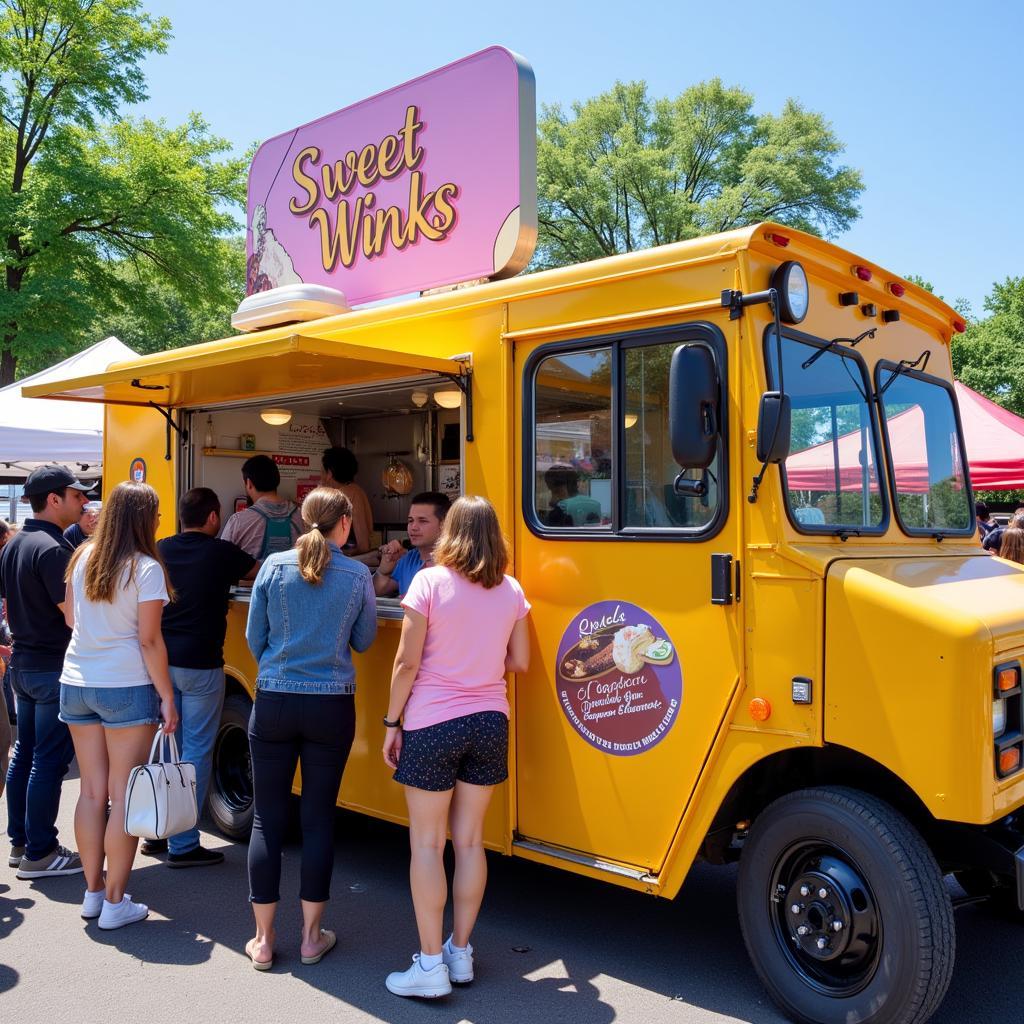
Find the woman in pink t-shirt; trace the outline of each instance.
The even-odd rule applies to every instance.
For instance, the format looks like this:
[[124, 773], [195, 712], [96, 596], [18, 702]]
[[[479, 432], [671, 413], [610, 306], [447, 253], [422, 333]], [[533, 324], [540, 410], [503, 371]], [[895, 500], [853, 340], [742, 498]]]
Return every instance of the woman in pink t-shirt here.
[[[434, 565], [417, 572], [402, 602], [406, 614], [393, 673], [383, 757], [405, 789], [410, 822], [411, 865], [410, 878], [421, 949], [408, 970], [389, 974], [385, 985], [394, 995], [428, 997], [448, 995], [452, 982], [467, 983], [473, 980], [473, 958], [469, 938], [481, 904], [486, 882], [486, 863], [482, 841], [484, 817], [495, 786], [507, 779], [508, 713], [505, 674], [528, 669], [529, 643], [526, 619], [530, 607], [517, 580], [504, 574], [510, 557], [493, 506], [483, 497], [462, 497], [451, 506], [433, 554]], [[449, 827], [456, 855], [453, 934], [442, 944], [442, 927], [447, 888], [443, 857]]]

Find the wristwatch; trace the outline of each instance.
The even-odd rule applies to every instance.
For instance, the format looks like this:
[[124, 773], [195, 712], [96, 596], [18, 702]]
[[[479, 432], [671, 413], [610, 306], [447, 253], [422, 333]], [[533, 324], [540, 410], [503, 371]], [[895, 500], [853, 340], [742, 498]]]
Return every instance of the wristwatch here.
[[389, 728], [396, 728], [401, 726], [401, 720], [400, 718], [396, 720], [392, 721], [388, 719], [385, 714], [382, 720], [384, 725]]

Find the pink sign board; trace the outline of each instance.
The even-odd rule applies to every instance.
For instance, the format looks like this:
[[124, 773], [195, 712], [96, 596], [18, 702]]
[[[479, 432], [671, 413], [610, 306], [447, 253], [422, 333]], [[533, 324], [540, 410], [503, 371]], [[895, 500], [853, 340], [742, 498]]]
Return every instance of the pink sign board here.
[[326, 285], [341, 290], [352, 305], [469, 280], [512, 276], [524, 268], [536, 242], [536, 120], [534, 78], [528, 63], [501, 47], [491, 47], [405, 84], [268, 140], [256, 151], [248, 181], [247, 294], [299, 283]]

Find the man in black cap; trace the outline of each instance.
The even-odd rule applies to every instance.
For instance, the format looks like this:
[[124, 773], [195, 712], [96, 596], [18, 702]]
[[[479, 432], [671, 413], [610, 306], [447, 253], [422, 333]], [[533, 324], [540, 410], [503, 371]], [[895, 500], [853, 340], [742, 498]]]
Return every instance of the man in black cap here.
[[71, 632], [64, 620], [65, 584], [64, 575], [74, 549], [62, 534], [66, 528], [79, 520], [89, 486], [78, 481], [66, 468], [47, 465], [30, 473], [23, 490], [34, 514], [0, 553], [0, 597], [6, 598], [8, 618], [15, 641], [11, 669], [18, 710], [18, 737], [7, 778], [8, 832], [12, 845], [9, 865], [18, 868], [17, 878], [31, 879], [78, 873], [83, 869], [78, 854], [58, 845], [56, 824], [62, 781], [74, 754], [69, 728], [59, 720], [59, 678]]

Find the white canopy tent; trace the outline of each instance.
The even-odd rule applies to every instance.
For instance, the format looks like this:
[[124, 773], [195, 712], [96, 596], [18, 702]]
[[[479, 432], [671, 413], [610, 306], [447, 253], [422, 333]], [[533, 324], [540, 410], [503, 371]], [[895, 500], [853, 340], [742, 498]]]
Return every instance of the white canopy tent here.
[[103, 405], [87, 402], [29, 399], [22, 396], [22, 388], [26, 386], [102, 372], [115, 362], [135, 358], [137, 354], [114, 337], [110, 337], [45, 370], [0, 389], [0, 482], [22, 482], [37, 465], [52, 463], [65, 465], [73, 472], [89, 480], [98, 478], [102, 470], [102, 449]]

